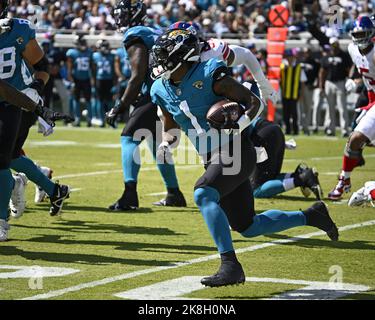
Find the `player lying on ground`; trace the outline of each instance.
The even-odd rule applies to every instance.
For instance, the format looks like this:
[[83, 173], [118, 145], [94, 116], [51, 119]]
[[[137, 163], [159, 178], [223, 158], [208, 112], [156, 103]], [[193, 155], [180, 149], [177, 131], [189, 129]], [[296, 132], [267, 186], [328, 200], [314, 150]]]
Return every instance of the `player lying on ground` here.
[[[163, 115], [164, 140], [158, 151], [159, 158], [165, 158], [166, 151], [176, 140], [175, 134], [171, 129], [180, 128], [189, 138], [205, 162], [205, 172], [195, 185], [194, 199], [201, 212], [221, 256], [221, 266], [216, 274], [202, 279], [202, 284], [213, 287], [245, 282], [245, 275], [241, 265], [238, 261], [234, 250], [229, 225], [234, 230], [240, 232], [245, 238], [282, 231], [293, 227], [306, 225], [313, 226], [325, 231], [332, 240], [338, 240], [338, 229], [330, 217], [327, 208], [323, 202], [317, 202], [305, 211], [290, 211], [270, 210], [260, 214], [255, 214], [252, 188], [249, 177], [255, 166], [256, 158], [255, 150], [249, 137], [248, 127], [262, 110], [263, 106], [260, 98], [229, 76], [226, 64], [216, 59], [200, 62], [200, 52], [197, 36], [185, 29], [169, 30], [159, 38], [152, 49], [153, 61], [157, 63], [161, 78], [155, 81], [151, 89], [151, 95], [153, 102], [161, 107]], [[206, 115], [213, 105], [226, 98], [244, 106], [245, 114], [237, 121], [229, 121], [224, 124], [225, 132], [214, 129], [208, 125]], [[231, 174], [227, 171], [228, 167], [238, 167], [238, 171]], [[236, 129], [236, 135], [226, 133], [232, 129]]]
[[362, 153], [363, 148], [367, 145], [375, 142], [375, 49], [372, 39], [375, 34], [375, 28], [370, 18], [365, 15], [356, 20], [351, 34], [353, 42], [349, 44], [348, 51], [354, 63], [362, 77], [364, 83], [367, 89], [369, 102], [367, 106], [361, 108], [363, 113], [356, 119], [357, 125], [351, 134], [345, 147], [342, 163], [342, 170], [337, 184], [333, 190], [328, 194], [328, 198], [332, 200], [340, 200], [345, 192], [349, 192], [351, 187], [351, 174], [354, 168], [364, 165], [365, 163]]
[[[118, 29], [124, 31], [123, 42], [131, 69], [131, 77], [122, 97], [114, 108], [106, 115], [108, 124], [114, 127], [117, 117], [133, 105], [134, 109], [121, 135], [122, 162], [124, 181], [124, 190], [122, 196], [113, 204], [108, 207], [110, 211], [124, 211], [137, 209], [139, 205], [137, 190], [138, 176], [140, 168], [140, 160], [139, 145], [144, 139], [152, 135], [151, 144], [151, 150], [155, 158], [158, 144], [162, 138], [157, 136], [157, 126], [160, 122], [155, 105], [151, 102], [150, 93], [152, 82], [149, 73], [149, 52], [160, 32], [155, 29], [143, 26], [146, 13], [146, 8], [142, 1], [121, 0], [116, 5], [114, 13]], [[186, 202], [182, 193], [179, 188], [174, 165], [165, 163], [157, 164], [167, 190], [167, 197], [154, 205], [185, 207]], [[134, 137], [142, 131], [142, 137]]]
[[[35, 113], [22, 111], [20, 107], [9, 104], [0, 96], [0, 216], [0, 241], [6, 241], [8, 237], [9, 226], [7, 222], [8, 216], [8, 207], [15, 181], [12, 176], [10, 168], [26, 174], [28, 178], [48, 191], [51, 197], [51, 205], [50, 214], [55, 215], [61, 211], [63, 201], [69, 194], [69, 187], [48, 182], [43, 179], [44, 175], [38, 170], [33, 161], [24, 156], [20, 156], [21, 149], [27, 135], [31, 118], [40, 116], [52, 126], [57, 118], [57, 114], [43, 107], [40, 96], [49, 77], [47, 70], [48, 62], [42, 50], [35, 39], [35, 31], [30, 25], [29, 21], [21, 19], [7, 19], [8, 0], [0, 0], [0, 50], [1, 54], [0, 61], [0, 69], [2, 81], [35, 98], [34, 101], [39, 101]], [[32, 77], [26, 65], [33, 66], [34, 72]]]
[[309, 168], [303, 164], [298, 165], [295, 171], [291, 173], [281, 173], [281, 170], [284, 158], [285, 146], [285, 141], [284, 134], [280, 126], [264, 119], [258, 118], [253, 121], [249, 127], [249, 131], [250, 137], [255, 147], [264, 147], [267, 154], [267, 159], [256, 164], [255, 168], [251, 175], [250, 179], [255, 198], [269, 198], [300, 186], [303, 196], [308, 197], [312, 191], [319, 201], [322, 196], [322, 192], [318, 178], [318, 172], [313, 168]]

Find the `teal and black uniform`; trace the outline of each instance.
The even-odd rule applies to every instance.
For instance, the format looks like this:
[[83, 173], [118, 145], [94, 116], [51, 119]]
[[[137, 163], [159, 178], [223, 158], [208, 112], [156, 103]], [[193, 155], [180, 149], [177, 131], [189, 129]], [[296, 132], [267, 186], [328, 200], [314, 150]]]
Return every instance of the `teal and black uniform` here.
[[111, 53], [105, 54], [101, 52], [95, 52], [93, 55], [93, 62], [96, 67], [96, 93], [98, 100], [96, 103], [96, 117], [97, 117], [104, 121], [104, 116], [105, 112], [109, 111], [113, 106], [113, 92], [112, 87], [113, 89], [114, 72], [115, 74], [114, 67], [115, 55]]
[[[146, 79], [144, 81], [137, 100], [132, 103], [134, 108], [124, 129], [121, 137], [122, 159], [123, 170], [125, 186], [125, 191], [134, 189], [137, 182], [140, 167], [139, 154], [139, 145], [146, 136], [152, 135], [153, 139], [149, 140], [153, 143], [150, 146], [154, 157], [156, 157], [157, 146], [159, 142], [156, 136], [157, 126], [161, 129], [160, 120], [157, 114], [157, 107], [151, 102], [150, 91], [153, 81], [148, 70]], [[128, 60], [128, 55], [127, 51], [133, 44], [141, 43], [150, 51], [156, 40], [160, 36], [161, 32], [152, 28], [143, 26], [136, 26], [128, 29], [125, 33], [123, 38], [124, 52], [124, 59]], [[174, 166], [173, 164], [164, 163], [158, 164], [158, 168], [162, 176], [165, 185], [168, 191], [178, 190], [178, 184]], [[134, 139], [134, 133], [141, 129], [143, 133], [147, 133], [140, 139]], [[133, 201], [135, 206], [138, 206], [138, 202]]]
[[[130, 116], [130, 118], [125, 128], [122, 133], [122, 136], [133, 136], [134, 132], [140, 129], [149, 129], [151, 133], [155, 133], [156, 127], [156, 123], [159, 119], [155, 108], [153, 108], [150, 97], [150, 90], [153, 82], [150, 76], [150, 73], [148, 69], [146, 78], [142, 84], [142, 88], [136, 101], [132, 103], [135, 109]], [[129, 62], [127, 50], [128, 48], [137, 43], [141, 43], [146, 46], [146, 47], [149, 52], [160, 34], [158, 30], [143, 26], [136, 26], [128, 29], [125, 33], [123, 39], [124, 50], [123, 53], [124, 64]]]
[[82, 51], [76, 48], [73, 48], [68, 50], [66, 54], [67, 58], [71, 58], [73, 65], [72, 76], [74, 81], [73, 100], [73, 112], [77, 123], [79, 123], [81, 116], [80, 103], [79, 103], [81, 95], [83, 96], [86, 102], [87, 109], [88, 113], [87, 121], [89, 126], [91, 123], [92, 114], [91, 95], [91, 76], [92, 50], [87, 48], [86, 50]]
[[[249, 137], [249, 129], [242, 131], [241, 135], [219, 139], [215, 139], [225, 133], [208, 134], [211, 130], [206, 121], [206, 115], [210, 107], [224, 98], [216, 95], [213, 89], [214, 83], [224, 77], [228, 72], [224, 62], [213, 59], [204, 62], [193, 64], [180, 83], [176, 86], [169, 80], [159, 79], [154, 82], [151, 91], [152, 101], [171, 114], [176, 122], [190, 139], [200, 155], [207, 155], [206, 159], [205, 172], [195, 184], [194, 199], [201, 211], [220, 253], [225, 253], [234, 251], [229, 226], [246, 237], [253, 237], [258, 235], [277, 232], [296, 226], [300, 226], [306, 223], [305, 217], [302, 211], [292, 212], [284, 212], [276, 210], [272, 210], [256, 215], [254, 208], [253, 194], [249, 178], [256, 164], [256, 156], [254, 147]], [[203, 137], [198, 141], [196, 137]], [[212, 141], [205, 141], [207, 138]], [[216, 141], [214, 145], [212, 140]], [[218, 145], [217, 141], [221, 141]]]
[[[23, 144], [26, 139], [30, 126], [34, 123], [37, 117], [34, 113], [22, 111], [19, 107], [13, 106], [4, 101], [0, 101], [0, 219], [7, 219], [8, 213], [8, 206], [10, 197], [14, 184], [10, 168], [20, 172], [24, 172], [28, 178], [42, 187], [51, 197], [54, 189], [54, 184], [50, 181], [41, 173], [30, 159], [21, 155], [21, 149]], [[33, 80], [32, 76], [23, 59], [23, 53], [28, 43], [35, 38], [35, 30], [31, 28], [29, 20], [17, 19], [12, 19], [12, 25], [11, 30], [0, 34], [0, 78], [14, 86], [19, 90], [27, 89]]]

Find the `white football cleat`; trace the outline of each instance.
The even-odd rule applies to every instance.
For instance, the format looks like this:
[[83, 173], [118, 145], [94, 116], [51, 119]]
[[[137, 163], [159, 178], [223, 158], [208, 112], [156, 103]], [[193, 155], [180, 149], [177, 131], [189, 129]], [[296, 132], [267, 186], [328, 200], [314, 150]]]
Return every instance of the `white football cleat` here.
[[8, 232], [10, 228], [10, 227], [6, 220], [0, 219], [0, 242], [7, 241], [8, 239]]
[[359, 206], [363, 205], [367, 203], [371, 203], [372, 206], [375, 207], [375, 205], [371, 196], [370, 192], [375, 189], [375, 181], [369, 181], [365, 183], [364, 187], [360, 188], [360, 189], [353, 193], [348, 202], [348, 206]]
[[9, 205], [11, 210], [10, 215], [14, 218], [20, 218], [23, 214], [26, 207], [25, 192], [26, 187], [28, 179], [27, 178], [25, 174], [21, 173], [18, 173], [13, 175], [15, 182], [10, 201]]
[[[46, 192], [40, 187], [36, 185], [35, 188], [35, 195], [34, 202], [36, 203], [40, 203], [44, 201], [47, 197], [48, 196]], [[52, 176], [53, 170], [47, 167], [40, 167], [38, 166], [41, 172], [50, 179], [52, 178]]]

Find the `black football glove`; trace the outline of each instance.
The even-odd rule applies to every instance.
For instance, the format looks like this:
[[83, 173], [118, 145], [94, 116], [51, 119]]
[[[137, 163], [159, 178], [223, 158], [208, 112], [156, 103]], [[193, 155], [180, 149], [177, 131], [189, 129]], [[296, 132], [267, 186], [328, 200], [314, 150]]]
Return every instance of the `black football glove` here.
[[108, 125], [109, 125], [113, 128], [116, 128], [117, 126], [117, 118], [120, 112], [120, 103], [118, 102], [112, 109], [105, 114], [105, 119]]
[[30, 85], [29, 87], [36, 90], [38, 92], [39, 96], [42, 96], [43, 94], [44, 89], [45, 85], [43, 80], [39, 79], [35, 79]]
[[171, 150], [168, 143], [164, 142], [160, 144], [156, 152], [156, 159], [158, 164], [173, 164], [173, 159]]
[[55, 121], [61, 120], [65, 120], [66, 123], [71, 122], [75, 121], [74, 120], [71, 116], [56, 112], [48, 108], [43, 106], [40, 104], [38, 104], [35, 110], [35, 114], [39, 116], [45, 120], [51, 127], [55, 127]]

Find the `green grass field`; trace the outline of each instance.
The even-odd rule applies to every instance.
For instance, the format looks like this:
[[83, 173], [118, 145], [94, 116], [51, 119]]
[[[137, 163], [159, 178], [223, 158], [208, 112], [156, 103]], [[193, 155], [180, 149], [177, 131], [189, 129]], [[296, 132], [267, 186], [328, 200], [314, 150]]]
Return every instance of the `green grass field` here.
[[[327, 291], [334, 292], [342, 299], [375, 299], [375, 209], [371, 207], [349, 208], [345, 201], [334, 203], [327, 201], [331, 214], [339, 227], [343, 227], [339, 242], [333, 243], [324, 235], [309, 227], [297, 228], [279, 234], [247, 239], [233, 232], [233, 239], [248, 280], [245, 285], [212, 289], [199, 287], [199, 277], [215, 273], [220, 261], [201, 215], [192, 199], [193, 184], [204, 170], [198, 165], [178, 165], [177, 171], [181, 187], [188, 201], [188, 207], [183, 209], [152, 207], [151, 203], [161, 198], [164, 187], [155, 165], [143, 165], [139, 180], [140, 211], [129, 213], [109, 213], [105, 208], [120, 196], [123, 188], [119, 144], [120, 130], [82, 128], [78, 129], [58, 127], [53, 137], [45, 138], [32, 129], [25, 149], [28, 155], [39, 163], [53, 168], [55, 177], [63, 183], [71, 185], [73, 191], [61, 217], [49, 217], [47, 203], [34, 205], [34, 185], [29, 183], [27, 189], [27, 210], [22, 218], [11, 221], [10, 240], [0, 244], [0, 300], [32, 298], [45, 299], [137, 299], [182, 297], [200, 299], [268, 299], [276, 296], [304, 298], [309, 293], [318, 296]], [[309, 137], [296, 137], [297, 147], [296, 151], [287, 151], [283, 171], [290, 172], [302, 161], [318, 169], [325, 196], [335, 184], [341, 163], [341, 155], [346, 140], [313, 136]], [[260, 212], [272, 208], [295, 210], [307, 208], [314, 200], [302, 198], [298, 188], [276, 198], [256, 201], [256, 210]], [[366, 166], [356, 170], [353, 175], [353, 191], [358, 189], [366, 181], [375, 179], [375, 149], [369, 148], [365, 150]], [[45, 271], [66, 273], [53, 273], [51, 278], [45, 275]]]

